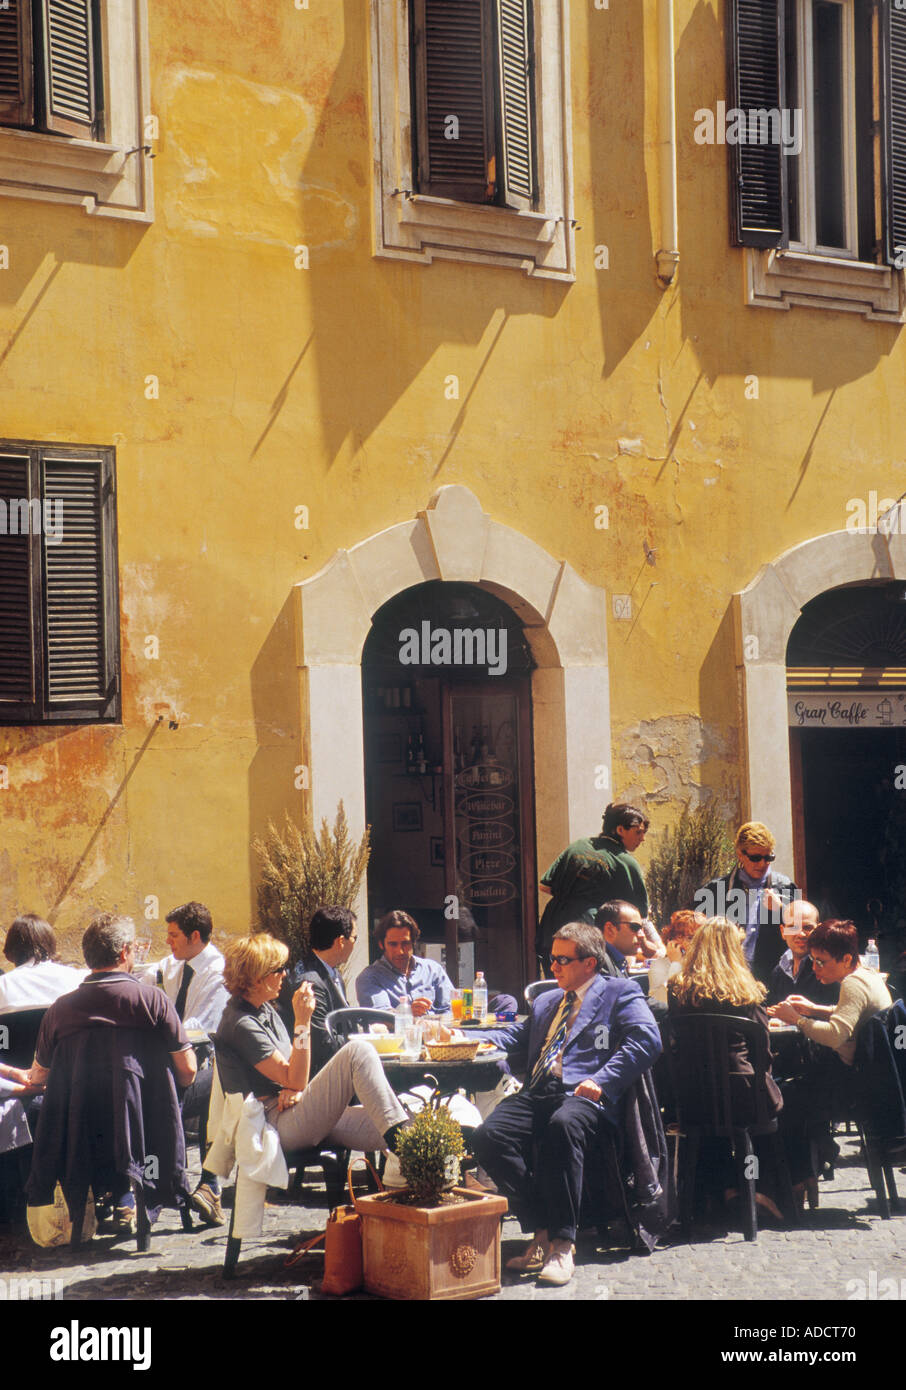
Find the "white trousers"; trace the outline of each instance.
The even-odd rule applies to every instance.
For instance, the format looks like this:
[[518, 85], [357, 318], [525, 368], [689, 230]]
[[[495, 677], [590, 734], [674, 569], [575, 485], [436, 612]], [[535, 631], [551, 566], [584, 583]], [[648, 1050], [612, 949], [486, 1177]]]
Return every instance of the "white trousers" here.
[[[265, 1106], [268, 1122], [276, 1128], [284, 1151], [318, 1146], [325, 1139], [347, 1148], [363, 1152], [385, 1148], [383, 1136], [390, 1127], [407, 1119], [406, 1113], [386, 1079], [378, 1054], [371, 1044], [352, 1036], [311, 1081], [297, 1104], [279, 1113], [276, 1098]], [[353, 1095], [358, 1095], [361, 1105], [349, 1105]]]

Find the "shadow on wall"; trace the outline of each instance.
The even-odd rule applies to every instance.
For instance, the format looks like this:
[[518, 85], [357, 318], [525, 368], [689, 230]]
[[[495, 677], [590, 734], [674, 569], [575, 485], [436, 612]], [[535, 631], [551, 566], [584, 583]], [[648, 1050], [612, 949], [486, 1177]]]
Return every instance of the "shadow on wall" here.
[[[717, 736], [705, 740], [701, 773], [702, 785], [710, 788], [724, 806], [728, 824], [738, 825], [742, 814], [742, 786], [745, 773], [743, 734], [741, 716], [732, 607], [729, 603], [700, 669], [698, 700], [703, 730]], [[725, 761], [721, 768], [706, 761], [709, 744], [725, 745], [729, 770]]]
[[251, 670], [251, 693], [257, 746], [248, 770], [249, 831], [248, 842], [251, 922], [256, 921], [259, 862], [252, 846], [254, 840], [265, 835], [269, 819], [281, 827], [285, 810], [300, 825], [308, 806], [307, 793], [295, 787], [297, 765], [303, 762], [300, 717], [300, 674], [296, 666], [293, 626], [293, 596], [291, 592], [256, 657]]
[[[587, 89], [579, 88], [577, 64], [573, 69], [574, 132], [586, 122], [590, 140], [590, 187], [575, 186], [576, 210], [589, 209], [584, 217], [576, 213], [582, 228], [577, 233], [577, 258], [581, 276], [594, 261], [596, 247], [607, 246], [609, 270], [597, 270], [597, 292], [604, 356], [602, 378], [609, 379], [634, 347], [659, 309], [664, 293], [656, 282], [655, 252], [659, 249], [651, 239], [659, 235], [649, 202], [645, 162], [645, 79], [646, 75], [644, 5], [628, 4], [602, 11], [587, 7], [589, 67]], [[598, 26], [606, 25], [606, 39]]]
[[[321, 117], [304, 166], [299, 207], [300, 241], [310, 245], [310, 268], [303, 287], [309, 298], [314, 339], [307, 369], [316, 373], [323, 447], [329, 468], [342, 453], [354, 456], [420, 377], [429, 371], [419, 396], [424, 410], [424, 425], [409, 413], [423, 453], [430, 458], [435, 476], [455, 451], [455, 440], [469, 412], [470, 395], [486, 368], [513, 350], [520, 315], [554, 317], [570, 287], [554, 281], [532, 279], [512, 269], [439, 260], [428, 266], [373, 257], [371, 233], [372, 131], [367, 93], [370, 85], [370, 32], [360, 0], [344, 0], [343, 47], [332, 73], [329, 92], [317, 99]], [[297, 358], [309, 334], [304, 319], [287, 345], [287, 367]], [[444, 399], [444, 378], [450, 372], [461, 372], [459, 408]], [[471, 357], [457, 351], [454, 360], [444, 360], [443, 348], [476, 348]], [[340, 225], [339, 207], [345, 208], [345, 225]]]

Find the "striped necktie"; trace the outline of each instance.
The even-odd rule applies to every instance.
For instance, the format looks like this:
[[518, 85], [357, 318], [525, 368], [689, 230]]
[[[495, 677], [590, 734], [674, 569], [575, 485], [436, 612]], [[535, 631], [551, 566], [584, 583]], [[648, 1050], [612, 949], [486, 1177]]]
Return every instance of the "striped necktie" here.
[[552, 1034], [549, 1041], [537, 1060], [525, 1090], [530, 1093], [546, 1078], [556, 1058], [562, 1049], [567, 1035], [569, 1017], [577, 996], [576, 991], [569, 991], [565, 995], [557, 1016]]

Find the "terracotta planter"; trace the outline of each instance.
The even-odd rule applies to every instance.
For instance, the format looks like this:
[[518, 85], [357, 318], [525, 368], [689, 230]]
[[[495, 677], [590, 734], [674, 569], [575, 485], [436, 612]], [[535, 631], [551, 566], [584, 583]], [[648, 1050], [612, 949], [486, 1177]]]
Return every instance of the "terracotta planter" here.
[[502, 1197], [456, 1187], [455, 1194], [466, 1200], [460, 1205], [432, 1208], [409, 1207], [393, 1201], [391, 1194], [383, 1193], [357, 1198], [357, 1208], [363, 1220], [364, 1284], [367, 1291], [394, 1299], [431, 1300], [476, 1298], [497, 1292], [500, 1287], [500, 1219], [507, 1209], [507, 1200]]

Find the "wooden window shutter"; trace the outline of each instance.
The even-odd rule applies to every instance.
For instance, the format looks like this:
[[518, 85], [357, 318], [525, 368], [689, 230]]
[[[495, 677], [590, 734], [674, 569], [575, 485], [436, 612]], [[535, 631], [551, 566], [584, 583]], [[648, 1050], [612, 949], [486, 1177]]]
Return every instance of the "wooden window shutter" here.
[[489, 7], [485, 0], [413, 0], [414, 89], [416, 122], [417, 190], [422, 193], [470, 202], [493, 202], [497, 186], [494, 126], [493, 67], [493, 40]]
[[50, 131], [91, 139], [95, 132], [96, 113], [92, 0], [41, 0], [40, 11], [43, 23], [43, 79], [46, 127]]
[[881, 127], [884, 231], [883, 248], [885, 263], [903, 268], [906, 263], [906, 11], [900, 9], [890, 0], [882, 0], [880, 15], [881, 53]]
[[35, 699], [35, 680], [33, 607], [30, 523], [17, 504], [30, 500], [30, 460], [28, 455], [18, 456], [0, 454], [0, 593], [0, 710], [10, 705], [31, 707]]
[[[784, 0], [729, 0], [727, 33], [729, 77], [728, 124], [731, 110], [783, 109], [785, 103], [784, 24]], [[730, 163], [732, 234], [736, 245], [778, 247], [788, 245], [787, 174], [781, 144], [728, 144]]]
[[533, 93], [533, 75], [532, 0], [496, 0], [500, 106], [500, 149], [502, 193], [504, 204], [525, 210], [532, 209], [535, 197]]
[[8, 8], [0, 9], [0, 124], [31, 126], [34, 121], [33, 60], [30, 0], [9, 0]]
[[105, 517], [110, 489], [104, 460], [44, 457], [44, 499], [51, 518], [62, 518], [61, 538], [57, 540], [44, 529], [43, 546], [45, 577], [46, 625], [45, 629], [47, 702], [49, 714], [73, 706], [102, 712], [113, 694], [110, 656], [113, 646], [106, 629], [105, 574]]

